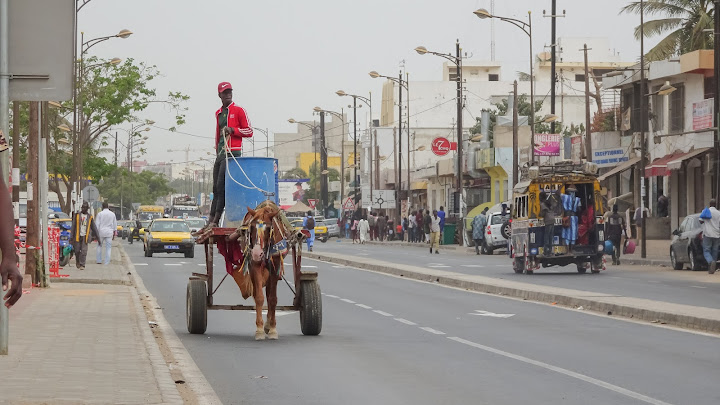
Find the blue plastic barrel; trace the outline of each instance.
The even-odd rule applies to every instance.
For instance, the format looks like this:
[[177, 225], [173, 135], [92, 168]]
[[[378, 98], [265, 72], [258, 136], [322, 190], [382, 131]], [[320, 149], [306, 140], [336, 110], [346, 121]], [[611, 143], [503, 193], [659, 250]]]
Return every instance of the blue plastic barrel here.
[[254, 208], [268, 199], [278, 204], [277, 179], [277, 160], [269, 157], [238, 157], [228, 159], [225, 183], [225, 220], [224, 227], [232, 227], [239, 226], [247, 212], [247, 207]]

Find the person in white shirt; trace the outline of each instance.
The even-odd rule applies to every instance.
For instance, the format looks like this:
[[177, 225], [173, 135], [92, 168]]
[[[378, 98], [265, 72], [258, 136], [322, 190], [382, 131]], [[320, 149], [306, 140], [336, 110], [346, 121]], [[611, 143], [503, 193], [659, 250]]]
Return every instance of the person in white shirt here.
[[97, 248], [96, 262], [99, 264], [103, 263], [102, 258], [103, 249], [105, 252], [105, 257], [104, 264], [107, 265], [110, 263], [111, 255], [111, 247], [113, 239], [117, 229], [117, 220], [115, 214], [109, 210], [109, 206], [107, 202], [103, 202], [102, 206], [103, 210], [96, 216], [96, 221], [100, 242]]
[[716, 199], [711, 199], [708, 204], [711, 218], [703, 218], [702, 214], [700, 220], [703, 227], [703, 237], [702, 244], [704, 257], [709, 265], [708, 270], [709, 274], [714, 274], [716, 267], [716, 262], [718, 258], [718, 252], [720, 249], [720, 211], [716, 210]]
[[430, 239], [429, 237], [430, 245], [430, 254], [435, 246], [435, 253], [439, 254], [438, 248], [439, 244], [440, 232], [440, 223], [441, 219], [438, 215], [438, 210], [433, 210], [433, 214], [430, 218]]

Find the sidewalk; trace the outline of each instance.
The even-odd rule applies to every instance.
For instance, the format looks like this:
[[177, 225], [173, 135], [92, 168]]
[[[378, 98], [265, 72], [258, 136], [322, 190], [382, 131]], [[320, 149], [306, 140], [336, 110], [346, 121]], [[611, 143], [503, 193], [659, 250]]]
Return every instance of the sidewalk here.
[[10, 335], [9, 356], [0, 356], [0, 379], [3, 389], [0, 395], [0, 404], [180, 404], [184, 402], [154, 336], [135, 287], [131, 283], [118, 240], [114, 244], [111, 264], [107, 266], [95, 264], [94, 244], [90, 249], [86, 269], [81, 271], [70, 265], [60, 272], [71, 276], [63, 279], [51, 278], [51, 287], [45, 289], [33, 288], [10, 311]]
[[382, 261], [369, 258], [350, 258], [346, 255], [331, 253], [319, 253], [303, 252], [304, 257], [368, 270], [485, 293], [507, 296], [597, 312], [611, 316], [619, 316], [636, 320], [669, 325], [720, 334], [720, 309], [692, 306], [645, 299], [541, 285], [476, 275], [471, 275], [442, 270], [431, 269]]

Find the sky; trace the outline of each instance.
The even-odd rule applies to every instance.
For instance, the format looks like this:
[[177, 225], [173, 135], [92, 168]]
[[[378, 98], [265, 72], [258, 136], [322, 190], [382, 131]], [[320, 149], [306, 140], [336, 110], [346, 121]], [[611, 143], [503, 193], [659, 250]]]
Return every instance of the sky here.
[[[113, 39], [93, 47], [91, 54], [105, 58], [132, 58], [158, 67], [162, 75], [152, 82], [160, 96], [177, 90], [189, 96], [187, 122], [174, 133], [162, 129], [173, 125], [172, 112], [156, 105], [143, 112], [139, 118], [154, 120], [156, 128], [149, 131], [145, 158], [151, 162], [164, 161], [185, 162], [185, 152], [167, 152], [189, 148], [189, 160], [204, 159], [213, 148], [215, 124], [214, 113], [220, 106], [217, 90], [218, 82], [229, 81], [233, 85], [235, 102], [245, 107], [253, 125], [273, 132], [295, 132], [295, 127], [288, 119], [313, 120], [313, 106], [335, 111], [346, 106], [351, 99], [337, 97], [335, 90], [366, 96], [370, 91], [379, 99], [383, 80], [370, 78], [367, 72], [374, 70], [386, 75], [396, 75], [400, 66], [404, 65], [412, 80], [441, 80], [443, 59], [429, 55], [419, 56], [413, 49], [421, 45], [438, 52], [454, 52], [456, 38], [471, 60], [490, 60], [491, 23], [472, 14], [478, 8], [490, 9], [490, 0], [265, 0], [258, 1], [216, 0], [92, 0], [78, 14], [78, 27], [89, 38], [111, 35], [125, 28], [135, 33], [127, 39]], [[571, 37], [606, 37], [624, 62], [639, 59], [640, 47], [633, 35], [633, 28], [639, 24], [639, 16], [618, 13], [629, 0], [557, 0], [558, 13], [566, 9], [566, 18], [558, 18], [557, 35]], [[550, 14], [551, 0], [495, 0], [495, 15], [526, 20], [528, 11], [532, 11], [534, 52], [542, 52], [550, 42], [550, 18], [543, 17], [543, 10]], [[506, 64], [505, 77], [526, 68], [528, 61], [527, 36], [514, 26], [495, 20], [496, 61]], [[265, 136], [257, 131], [256, 155], [264, 155]], [[658, 41], [646, 41], [646, 48]]]

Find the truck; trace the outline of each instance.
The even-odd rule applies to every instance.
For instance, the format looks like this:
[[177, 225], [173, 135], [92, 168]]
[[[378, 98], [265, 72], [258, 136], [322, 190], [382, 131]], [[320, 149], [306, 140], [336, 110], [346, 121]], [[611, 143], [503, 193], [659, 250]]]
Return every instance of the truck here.
[[[591, 273], [598, 273], [605, 269], [604, 260], [604, 215], [603, 200], [597, 174], [597, 165], [590, 162], [577, 163], [567, 162], [560, 162], [553, 165], [535, 166], [525, 170], [525, 176], [513, 187], [513, 198], [511, 206], [511, 235], [508, 253], [513, 261], [513, 268], [516, 273], [532, 274], [540, 268], [559, 266], [576, 265], [578, 273], [585, 273], [589, 266]], [[578, 208], [574, 210], [561, 209], [561, 215], [556, 216], [551, 243], [551, 251], [544, 251], [545, 224], [541, 214], [541, 194], [543, 190], [547, 196], [555, 192], [561, 202], [573, 200]], [[569, 241], [567, 232], [574, 229], [577, 233], [576, 243]]]
[[162, 218], [164, 213], [164, 209], [162, 206], [152, 205], [140, 205], [136, 211], [136, 218], [142, 221], [147, 221], [152, 220], [158, 218]]
[[172, 218], [200, 217], [199, 207], [195, 198], [187, 195], [173, 195], [171, 206], [169, 212], [169, 216]]

